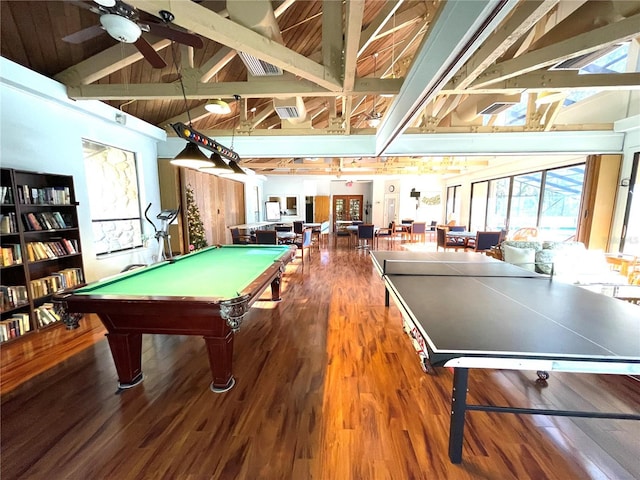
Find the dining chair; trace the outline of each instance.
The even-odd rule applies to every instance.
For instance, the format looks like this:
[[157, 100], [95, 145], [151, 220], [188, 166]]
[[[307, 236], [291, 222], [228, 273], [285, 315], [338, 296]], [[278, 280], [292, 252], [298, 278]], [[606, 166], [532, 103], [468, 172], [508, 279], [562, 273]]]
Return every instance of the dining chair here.
[[293, 231], [296, 235], [294, 242], [302, 241], [304, 226], [304, 222], [302, 221], [294, 221], [293, 224]]
[[411, 226], [410, 235], [410, 241], [413, 242], [417, 238], [421, 240], [421, 244], [426, 242], [426, 222], [413, 222]]
[[464, 249], [464, 245], [456, 241], [451, 241], [447, 239], [447, 235], [448, 227], [438, 227], [436, 230], [436, 251], [442, 247], [446, 252], [447, 248], [453, 248], [456, 252], [460, 248]]
[[435, 237], [437, 225], [437, 221], [433, 220], [427, 228], [427, 233], [429, 236], [430, 241], [436, 240], [435, 239]]
[[277, 234], [276, 230], [256, 230], [256, 244], [278, 244]]
[[304, 253], [307, 249], [309, 260], [310, 260], [312, 241], [312, 233], [313, 233], [311, 228], [304, 228], [302, 234], [301, 241], [294, 242], [295, 244], [301, 252], [302, 265], [304, 268]]
[[[395, 237], [396, 233], [396, 226], [395, 222], [390, 222], [388, 227], [381, 227], [375, 231], [375, 238], [376, 248], [378, 248], [379, 242], [380, 237], [384, 237], [388, 239], [388, 244]], [[391, 243], [391, 248], [393, 248], [394, 243]]]
[[467, 243], [467, 247], [472, 250], [476, 252], [484, 252], [499, 244], [501, 237], [502, 233], [499, 231], [477, 231], [475, 239], [471, 240]]
[[[369, 249], [374, 241], [374, 224], [359, 224], [357, 232], [358, 248], [362, 248]], [[360, 243], [364, 240], [364, 244]]]
[[240, 232], [239, 228], [235, 227], [230, 229], [232, 238], [232, 243], [235, 244], [246, 244], [244, 245], [251, 243], [251, 237], [246, 235], [241, 235]]
[[330, 231], [330, 223], [328, 220], [322, 222], [318, 230], [318, 235], [317, 237], [319, 249], [322, 244], [328, 246], [328, 242]]
[[290, 232], [292, 231], [292, 227], [287, 225], [277, 225], [273, 228], [277, 232]]

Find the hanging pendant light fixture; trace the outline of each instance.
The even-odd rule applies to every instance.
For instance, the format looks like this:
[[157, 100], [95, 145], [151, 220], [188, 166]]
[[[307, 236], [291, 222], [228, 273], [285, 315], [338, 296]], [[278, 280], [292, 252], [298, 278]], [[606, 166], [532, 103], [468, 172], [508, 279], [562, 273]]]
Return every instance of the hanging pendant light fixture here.
[[209, 112], [214, 114], [223, 115], [229, 114], [231, 111], [230, 105], [226, 102], [220, 99], [214, 99], [205, 104], [204, 108]]
[[212, 165], [212, 163], [206, 155], [201, 151], [197, 145], [188, 141], [185, 147], [170, 163], [177, 166], [182, 167], [197, 169], [204, 167], [208, 167]]
[[221, 156], [217, 152], [213, 152], [210, 157], [209, 164], [210, 165], [201, 167], [198, 170], [202, 172], [217, 175], [228, 173], [234, 173], [231, 167], [225, 163]]
[[[238, 164], [235, 160], [230, 160], [228, 165], [232, 171], [230, 172], [226, 172], [222, 175], [228, 176], [235, 177], [247, 175], [247, 174]], [[231, 150], [233, 150], [235, 134], [235, 125], [232, 129]], [[239, 95], [234, 95], [236, 101], [240, 99]], [[239, 114], [238, 119], [240, 120]]]
[[[197, 169], [204, 167], [212, 167], [213, 165], [212, 161], [201, 151], [197, 144], [187, 140], [187, 145], [175, 158], [170, 161], [171, 164], [176, 166]], [[178, 72], [178, 78], [180, 83], [189, 124], [189, 128], [192, 128], [192, 123], [185, 90], [181, 74]], [[192, 133], [187, 130], [184, 133], [188, 136]], [[175, 63], [175, 50], [174, 52], [174, 65]]]

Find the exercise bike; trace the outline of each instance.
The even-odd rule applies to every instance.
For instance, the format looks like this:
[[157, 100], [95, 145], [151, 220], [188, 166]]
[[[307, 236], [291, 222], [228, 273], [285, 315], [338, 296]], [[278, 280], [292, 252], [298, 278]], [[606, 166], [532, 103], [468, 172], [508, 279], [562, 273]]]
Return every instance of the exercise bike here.
[[[180, 211], [180, 206], [176, 209], [163, 209], [155, 218], [161, 222], [159, 227], [149, 218], [148, 213], [153, 203], [149, 203], [144, 213], [145, 218], [152, 226], [155, 232], [154, 237], [158, 243], [158, 248], [156, 254], [151, 257], [154, 264], [166, 260], [171, 260], [173, 259], [170, 242], [169, 226], [177, 217]], [[121, 271], [123, 272], [146, 266], [146, 264], [129, 264]], [[165, 247], [168, 254], [165, 253]]]
[[[158, 243], [158, 249], [155, 257], [155, 262], [159, 262], [163, 260], [168, 260], [172, 258], [172, 254], [170, 242], [169, 226], [177, 217], [180, 210], [180, 206], [176, 209], [162, 209], [155, 219], [160, 220], [160, 228], [156, 227], [156, 224], [148, 217], [148, 212], [152, 204], [150, 202], [144, 213], [146, 220], [153, 226], [155, 233], [154, 237]], [[165, 244], [168, 255], [165, 252]]]

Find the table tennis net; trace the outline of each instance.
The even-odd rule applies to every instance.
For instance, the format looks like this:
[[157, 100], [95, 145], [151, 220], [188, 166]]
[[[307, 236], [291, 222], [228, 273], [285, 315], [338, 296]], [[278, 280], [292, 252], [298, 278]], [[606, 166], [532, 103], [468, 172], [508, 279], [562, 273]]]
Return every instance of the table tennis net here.
[[501, 277], [534, 278], [547, 279], [547, 277], [518, 266], [503, 262], [452, 262], [432, 261], [410, 260], [384, 260], [383, 267], [383, 274], [388, 275], [442, 276], [475, 277]]

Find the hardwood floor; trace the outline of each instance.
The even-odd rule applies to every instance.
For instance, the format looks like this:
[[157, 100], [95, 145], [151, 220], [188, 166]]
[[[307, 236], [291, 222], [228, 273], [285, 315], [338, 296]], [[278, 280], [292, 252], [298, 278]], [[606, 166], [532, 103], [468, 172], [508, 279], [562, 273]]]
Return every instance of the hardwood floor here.
[[[401, 479], [640, 479], [640, 422], [469, 412], [467, 416], [462, 465], [451, 465], [447, 453], [452, 373], [442, 368], [433, 376], [425, 375], [403, 330], [397, 308], [384, 308], [384, 288], [365, 251], [329, 244], [329, 248], [313, 249], [302, 267], [299, 258], [287, 267], [283, 282], [283, 302], [259, 301], [252, 308], [235, 340], [234, 371], [237, 382], [233, 390], [220, 395], [209, 391], [210, 374], [204, 343], [200, 337], [148, 335], [143, 339], [143, 384], [117, 395], [115, 369], [101, 325], [95, 318], [83, 321], [82, 333], [53, 330], [33, 341], [16, 342], [2, 347], [1, 479], [324, 479], [328, 480]], [[626, 376], [553, 374], [546, 389], [535, 384], [535, 372], [471, 371], [468, 401], [528, 407], [573, 408], [630, 412], [640, 412], [640, 383]]]

